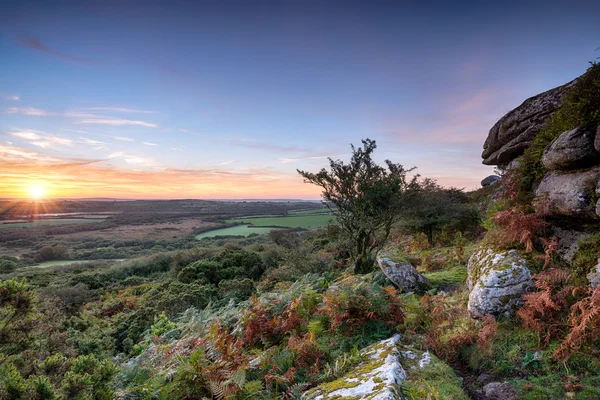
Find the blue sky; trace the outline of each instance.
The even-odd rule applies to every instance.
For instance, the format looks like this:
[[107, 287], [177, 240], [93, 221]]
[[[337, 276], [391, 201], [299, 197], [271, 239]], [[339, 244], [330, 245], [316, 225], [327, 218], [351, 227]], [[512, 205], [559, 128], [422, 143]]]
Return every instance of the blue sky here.
[[528, 2], [384, 2], [373, 1], [169, 2], [55, 2], [3, 2], [0, 6], [0, 155], [0, 197], [26, 195], [30, 185], [45, 185], [49, 196], [175, 198], [318, 198], [319, 190], [303, 183], [295, 168], [316, 170], [327, 165], [326, 157], [348, 159], [349, 145], [367, 137], [378, 141], [377, 160], [391, 159], [408, 167], [417, 166], [421, 175], [438, 179], [442, 184], [473, 189], [494, 169], [482, 165], [480, 155], [487, 132], [500, 117], [528, 97], [571, 80], [585, 71], [590, 61], [600, 56], [599, 3], [594, 1]]

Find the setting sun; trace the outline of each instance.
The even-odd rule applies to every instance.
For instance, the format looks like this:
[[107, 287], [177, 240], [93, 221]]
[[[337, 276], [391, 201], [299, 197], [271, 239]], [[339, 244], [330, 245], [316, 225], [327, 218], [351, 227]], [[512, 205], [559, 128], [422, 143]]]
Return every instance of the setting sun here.
[[29, 187], [28, 191], [31, 198], [38, 200], [44, 197], [46, 191], [44, 186], [38, 184], [34, 184]]

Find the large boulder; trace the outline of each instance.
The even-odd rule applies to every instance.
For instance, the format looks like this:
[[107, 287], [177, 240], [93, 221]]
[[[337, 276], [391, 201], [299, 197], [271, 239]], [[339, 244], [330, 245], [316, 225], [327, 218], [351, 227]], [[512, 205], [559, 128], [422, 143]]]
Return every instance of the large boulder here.
[[406, 292], [422, 293], [432, 288], [432, 286], [429, 281], [420, 274], [411, 264], [404, 262], [395, 262], [384, 253], [377, 256], [377, 264], [387, 278], [399, 288]]
[[323, 384], [303, 394], [302, 400], [347, 399], [402, 400], [400, 389], [403, 381], [407, 379], [407, 375], [400, 362], [400, 351], [397, 346], [400, 336], [396, 335], [391, 338], [362, 350], [361, 354], [367, 359], [343, 377], [331, 382]]
[[346, 375], [334, 381], [322, 384], [304, 393], [300, 399], [305, 400], [324, 400], [328, 399], [351, 400], [405, 400], [403, 393], [411, 392], [426, 393], [432, 398], [439, 398], [438, 387], [433, 387], [427, 378], [431, 376], [436, 376], [436, 383], [442, 386], [447, 397], [456, 400], [468, 400], [467, 396], [462, 389], [460, 380], [449, 366], [428, 351], [423, 351], [407, 346], [400, 345], [400, 335], [394, 335], [392, 338], [379, 342], [360, 351], [363, 361], [350, 370]]
[[470, 291], [468, 305], [468, 310], [472, 316], [477, 317], [491, 314], [495, 316], [512, 314], [518, 306], [522, 305], [522, 296], [533, 289], [530, 270], [526, 266], [526, 260], [522, 258], [519, 252], [515, 250], [496, 252], [491, 249], [482, 248], [471, 257], [468, 264], [468, 273], [467, 284]]
[[564, 132], [547, 147], [543, 154], [542, 161], [545, 167], [551, 170], [568, 170], [586, 168], [596, 165], [600, 163], [600, 154], [594, 147], [595, 134], [596, 129], [577, 128], [572, 130]]
[[498, 182], [499, 181], [501, 180], [501, 177], [497, 175], [491, 175], [485, 178], [481, 181], [481, 185], [482, 187], [486, 187]]
[[594, 168], [579, 172], [569, 173], [557, 171], [553, 171], [546, 174], [536, 189], [535, 194], [538, 199], [535, 203], [536, 209], [549, 213], [549, 215], [554, 217], [576, 219], [597, 219], [596, 208], [597, 196], [595, 192], [600, 178], [600, 168]]
[[550, 115], [562, 105], [565, 93], [564, 89], [572, 85], [574, 81], [564, 85], [550, 90], [528, 99], [519, 106], [506, 114], [492, 127], [484, 144], [484, 149], [482, 155], [483, 163], [487, 165], [505, 165], [523, 153], [526, 148], [530, 145], [537, 134], [548, 119]]

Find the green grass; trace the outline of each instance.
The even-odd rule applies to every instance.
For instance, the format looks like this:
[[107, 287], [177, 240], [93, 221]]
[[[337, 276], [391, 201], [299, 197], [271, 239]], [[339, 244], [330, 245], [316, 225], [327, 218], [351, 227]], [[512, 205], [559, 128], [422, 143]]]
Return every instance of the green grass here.
[[195, 240], [200, 240], [204, 238], [209, 238], [219, 236], [248, 236], [253, 233], [261, 234], [265, 234], [276, 228], [268, 227], [264, 227], [254, 228], [247, 225], [240, 225], [236, 226], [218, 229], [204, 232], [195, 236]]
[[433, 363], [426, 365], [422, 368], [417, 367], [408, 371], [409, 375], [409, 380], [404, 381], [402, 385], [402, 390], [409, 400], [444, 399], [451, 400], [466, 400], [469, 398], [462, 389], [461, 381], [456, 376], [451, 367], [444, 363], [439, 361], [436, 356], [432, 356]]
[[112, 259], [110, 260], [58, 260], [41, 262], [41, 263], [23, 268], [21, 269], [30, 269], [34, 268], [39, 269], [47, 268], [57, 266], [69, 265], [74, 264], [85, 264], [90, 262], [109, 261], [119, 262], [125, 259]]
[[77, 219], [49, 219], [37, 220], [29, 222], [15, 223], [4, 224], [0, 224], [0, 229], [29, 228], [34, 227], [55, 225], [76, 224], [92, 223], [99, 222], [100, 218], [96, 218], [92, 219], [88, 218], [81, 218]]
[[298, 216], [276, 217], [258, 218], [236, 219], [231, 219], [226, 221], [227, 223], [240, 222], [251, 224], [257, 227], [276, 227], [299, 228], [311, 229], [325, 226], [331, 221], [335, 221], [335, 216], [324, 214], [319, 215], [304, 215]]
[[292, 216], [309, 215], [330, 214], [330, 210], [326, 207], [325, 207], [320, 208], [301, 209], [293, 210], [288, 210], [288, 215]]
[[462, 285], [465, 283], [467, 276], [467, 270], [465, 266], [456, 266], [456, 267], [449, 269], [430, 272], [424, 272], [423, 275], [425, 277], [431, 282], [433, 286], [437, 288], [451, 286], [457, 287]]

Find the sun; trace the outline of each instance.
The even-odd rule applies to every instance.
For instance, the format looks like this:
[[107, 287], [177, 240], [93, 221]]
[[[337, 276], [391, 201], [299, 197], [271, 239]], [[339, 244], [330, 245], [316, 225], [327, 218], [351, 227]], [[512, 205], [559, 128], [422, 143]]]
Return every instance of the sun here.
[[32, 199], [39, 200], [43, 198], [46, 192], [45, 187], [42, 185], [38, 184], [34, 184], [29, 186], [29, 194]]

